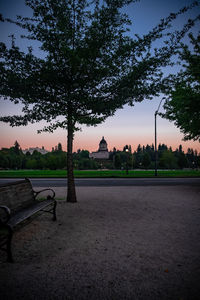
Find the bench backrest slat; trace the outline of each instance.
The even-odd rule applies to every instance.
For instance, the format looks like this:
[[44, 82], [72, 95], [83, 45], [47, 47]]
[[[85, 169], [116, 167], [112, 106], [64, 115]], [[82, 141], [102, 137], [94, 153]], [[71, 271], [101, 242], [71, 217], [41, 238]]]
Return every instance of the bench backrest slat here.
[[34, 195], [33, 191], [32, 186], [29, 180], [22, 180], [24, 181], [20, 181], [5, 185], [0, 187], [0, 205], [4, 205], [9, 207], [10, 208], [12, 213], [22, 209], [28, 206], [35, 201]]

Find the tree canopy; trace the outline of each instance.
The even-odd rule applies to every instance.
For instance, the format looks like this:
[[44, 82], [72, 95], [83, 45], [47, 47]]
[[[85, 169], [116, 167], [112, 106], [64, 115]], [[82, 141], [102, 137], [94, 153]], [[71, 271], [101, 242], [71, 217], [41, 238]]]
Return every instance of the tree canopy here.
[[196, 38], [191, 34], [189, 35], [192, 47], [190, 48], [186, 45], [182, 45], [182, 48], [179, 54], [179, 57], [184, 70], [182, 70], [177, 74], [171, 77], [170, 80], [172, 83], [171, 88], [168, 92], [167, 100], [164, 105], [165, 113], [160, 115], [172, 121], [174, 121], [175, 125], [183, 132], [185, 140], [200, 140], [200, 33]]
[[[76, 198], [73, 171], [73, 158], [72, 154], [74, 133], [79, 129], [81, 124], [96, 125], [104, 121], [108, 116], [112, 116], [117, 109], [121, 108], [126, 104], [133, 105], [135, 101], [140, 101], [158, 94], [162, 88], [162, 68], [170, 63], [171, 56], [175, 53], [179, 42], [184, 35], [195, 23], [190, 19], [180, 32], [169, 32], [168, 27], [177, 16], [185, 12], [193, 6], [198, 5], [197, 1], [164, 19], [146, 35], [140, 36], [136, 34], [134, 40], [127, 31], [131, 23], [126, 14], [122, 13], [121, 9], [135, 0], [107, 0], [103, 1], [73, 0], [26, 0], [25, 3], [33, 10], [33, 16], [28, 18], [19, 15], [15, 21], [1, 17], [1, 20], [13, 23], [25, 30], [25, 34], [21, 38], [40, 41], [41, 49], [45, 54], [44, 58], [38, 57], [33, 54], [33, 50], [30, 46], [27, 53], [21, 51], [12, 36], [12, 45], [10, 49], [4, 43], [0, 43], [0, 78], [1, 82], [0, 95], [14, 102], [23, 104], [22, 115], [5, 116], [0, 118], [2, 122], [7, 122], [12, 126], [19, 126], [44, 120], [49, 124], [38, 132], [45, 131], [52, 132], [59, 127], [66, 129], [68, 133], [67, 146], [68, 194], [67, 201], [76, 202]], [[163, 39], [163, 45], [158, 49], [153, 49], [152, 45], [158, 39]]]

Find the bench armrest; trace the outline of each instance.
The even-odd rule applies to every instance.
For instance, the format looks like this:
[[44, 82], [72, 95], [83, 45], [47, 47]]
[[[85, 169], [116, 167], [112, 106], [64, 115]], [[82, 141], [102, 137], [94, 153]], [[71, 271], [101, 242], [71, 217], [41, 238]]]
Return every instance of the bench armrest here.
[[37, 196], [41, 193], [47, 191], [51, 191], [52, 195], [47, 195], [47, 199], [54, 199], [55, 197], [55, 191], [52, 189], [51, 189], [47, 188], [49, 189], [44, 189], [36, 192], [35, 190], [34, 193], [35, 200]]
[[10, 209], [6, 206], [0, 206], [0, 224], [5, 224], [9, 221], [11, 214], [11, 213]]

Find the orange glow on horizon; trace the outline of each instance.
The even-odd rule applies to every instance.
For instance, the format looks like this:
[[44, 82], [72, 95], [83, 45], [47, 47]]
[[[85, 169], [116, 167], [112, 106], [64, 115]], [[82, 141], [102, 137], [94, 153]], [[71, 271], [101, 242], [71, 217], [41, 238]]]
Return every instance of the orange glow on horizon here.
[[[90, 151], [90, 152], [99, 150], [98, 149], [100, 141], [103, 135], [108, 144], [109, 151], [112, 151], [114, 147], [119, 150], [122, 150], [125, 145], [131, 145], [132, 151], [136, 150], [139, 143], [142, 146], [150, 145], [154, 144], [154, 122], [153, 113], [148, 110], [148, 114], [141, 118], [137, 118], [138, 116], [142, 116], [142, 112], [131, 113], [125, 109], [114, 117], [108, 119], [105, 123], [101, 124], [96, 127], [89, 127], [83, 126], [82, 131], [75, 132], [73, 152], [77, 151], [79, 149], [84, 149]], [[0, 148], [4, 147], [9, 148], [15, 144], [13, 143], [17, 140], [23, 150], [30, 147], [40, 147], [44, 146], [44, 148], [50, 151], [60, 142], [64, 150], [66, 151], [67, 145], [67, 131], [58, 128], [54, 133], [45, 133], [37, 134], [37, 130], [42, 128], [44, 124], [33, 124], [26, 126], [12, 128], [7, 124], [1, 123]], [[181, 144], [185, 153], [188, 148], [192, 148], [200, 153], [200, 143], [197, 141], [182, 141], [183, 136], [177, 128], [166, 120], [158, 118], [157, 143], [165, 144], [175, 150]]]
[[[11, 134], [5, 134], [1, 135], [0, 148], [9, 148], [13, 146], [16, 139], [20, 145], [21, 149], [27, 149], [31, 147], [37, 147], [42, 148], [43, 145], [46, 150], [50, 151], [60, 142], [62, 145], [64, 151], [66, 151], [67, 145], [67, 138], [64, 132], [57, 134], [43, 134], [31, 133], [31, 135], [23, 132], [23, 133], [16, 136]], [[118, 150], [123, 150], [123, 147], [127, 144], [132, 146], [132, 152], [136, 150], [138, 145], [145, 146], [148, 144], [150, 145], [154, 144], [154, 136], [131, 136], [130, 133], [120, 137], [109, 135], [111, 134], [105, 135], [104, 133], [104, 137], [107, 142], [109, 151], [112, 151], [114, 147]], [[98, 151], [99, 143], [103, 135], [89, 135], [83, 132], [75, 134], [73, 150], [75, 152], [79, 149], [91, 151]], [[177, 139], [177, 137], [167, 137], [163, 138], [158, 135], [158, 144], [165, 144], [169, 147], [171, 146], [174, 151], [181, 144], [185, 153], [188, 148], [192, 148], [200, 153], [200, 143], [191, 141], [186, 142], [181, 140], [181, 138]]]

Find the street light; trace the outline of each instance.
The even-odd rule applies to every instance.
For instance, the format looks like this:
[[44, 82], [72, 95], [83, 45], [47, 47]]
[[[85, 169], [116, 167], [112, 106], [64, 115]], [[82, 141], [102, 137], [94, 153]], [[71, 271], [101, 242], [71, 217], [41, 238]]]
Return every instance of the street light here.
[[162, 98], [160, 102], [157, 111], [156, 109], [154, 116], [155, 114], [155, 176], [157, 176], [157, 115], [160, 108], [162, 102], [164, 98]]
[[128, 147], [127, 145], [125, 150], [126, 154], [126, 173], [128, 176], [128, 155], [129, 149], [128, 151]]

